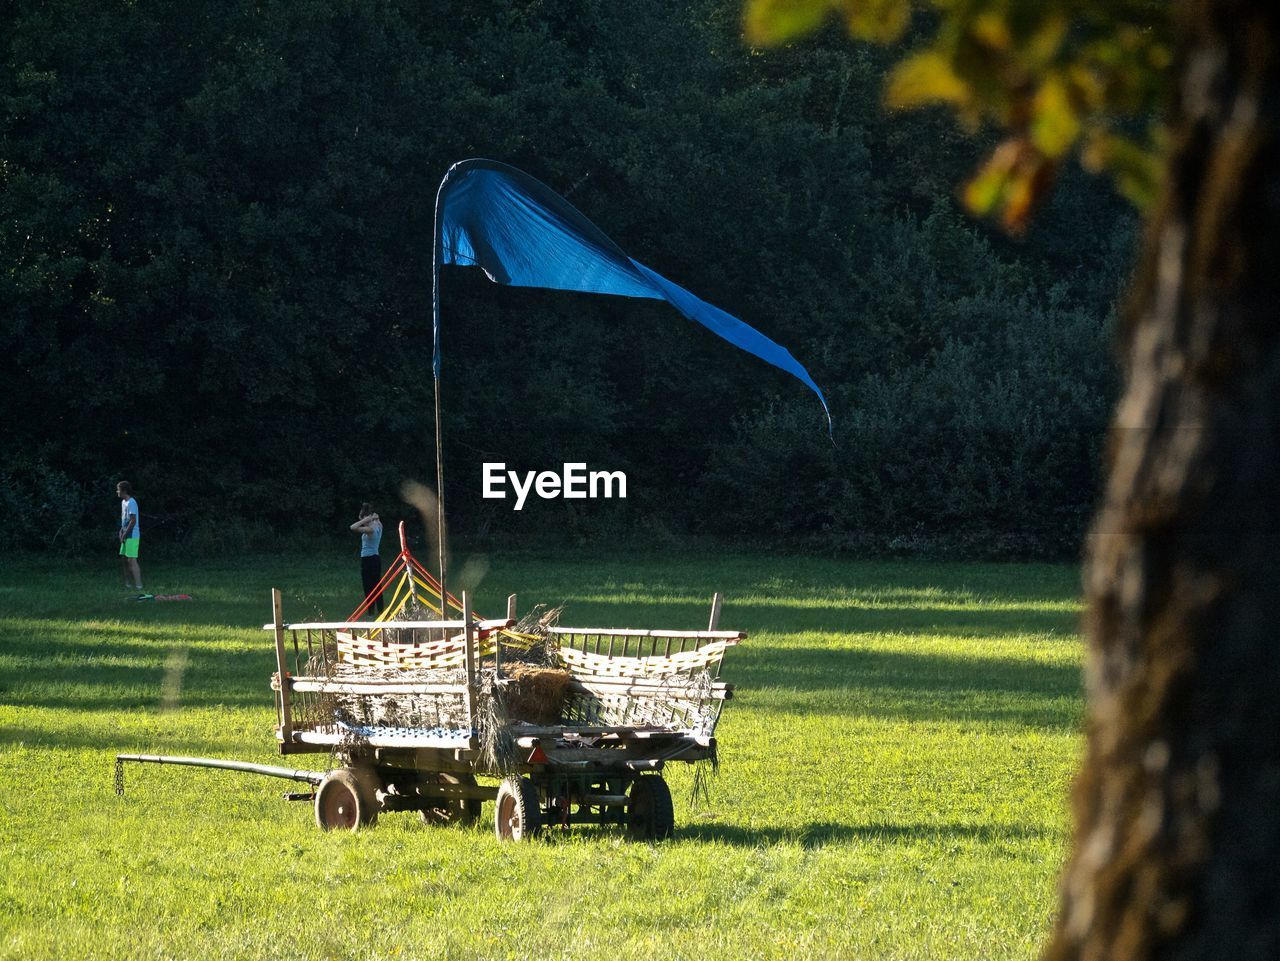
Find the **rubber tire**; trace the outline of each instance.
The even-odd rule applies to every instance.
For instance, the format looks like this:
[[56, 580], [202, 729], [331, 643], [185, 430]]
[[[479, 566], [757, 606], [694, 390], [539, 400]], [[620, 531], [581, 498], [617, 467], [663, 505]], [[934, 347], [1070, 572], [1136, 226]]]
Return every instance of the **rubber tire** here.
[[629, 792], [630, 802], [627, 808], [628, 833], [634, 840], [653, 841], [667, 840], [673, 835], [675, 822], [672, 795], [664, 777], [655, 774], [636, 777]]
[[[455, 823], [466, 825], [474, 824], [482, 815], [482, 801], [478, 798], [466, 798], [455, 801], [441, 799], [440, 806], [419, 810], [419, 817], [423, 823], [433, 825]], [[420, 780], [430, 783], [444, 783], [475, 787], [477, 783], [475, 777], [468, 773], [422, 772], [419, 776]]]
[[507, 777], [500, 785], [495, 805], [494, 827], [497, 838], [501, 841], [525, 841], [536, 837], [542, 832], [543, 820], [537, 789], [529, 779], [524, 777]]
[[328, 773], [317, 789], [315, 797], [315, 817], [317, 825], [324, 831], [337, 830], [356, 831], [363, 827], [372, 827], [377, 821], [378, 807], [372, 775], [350, 768], [342, 768]]

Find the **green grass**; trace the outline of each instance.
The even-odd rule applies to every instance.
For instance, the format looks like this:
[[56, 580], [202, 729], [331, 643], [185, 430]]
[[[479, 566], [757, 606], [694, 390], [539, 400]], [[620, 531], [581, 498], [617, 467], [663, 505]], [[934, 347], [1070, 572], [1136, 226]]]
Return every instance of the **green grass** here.
[[316, 830], [309, 805], [279, 799], [288, 783], [226, 772], [130, 766], [126, 798], [112, 795], [112, 759], [118, 751], [215, 755], [275, 763], [270, 694], [269, 586], [284, 588], [286, 618], [345, 617], [359, 592], [356, 560], [293, 557], [207, 565], [143, 563], [149, 590], [192, 593], [193, 603], [126, 603], [111, 564], [6, 563], [0, 588], [0, 958], [852, 958], [989, 959], [1033, 957], [1050, 926], [1057, 873], [1067, 849], [1067, 788], [1082, 745], [1077, 573], [1056, 566], [865, 563], [753, 558], [492, 561], [478, 592], [480, 610], [501, 611], [507, 595], [566, 605], [565, 624], [702, 628], [713, 590], [727, 593], [722, 625], [751, 633], [725, 660], [724, 676], [739, 685], [718, 730], [723, 764], [708, 804], [691, 805], [689, 769], [668, 770], [677, 801], [677, 838], [661, 845], [632, 844], [617, 834], [584, 828], [531, 845], [501, 845], [492, 837], [490, 804], [480, 829], [426, 828], [411, 814], [384, 815], [374, 830], [340, 837]]

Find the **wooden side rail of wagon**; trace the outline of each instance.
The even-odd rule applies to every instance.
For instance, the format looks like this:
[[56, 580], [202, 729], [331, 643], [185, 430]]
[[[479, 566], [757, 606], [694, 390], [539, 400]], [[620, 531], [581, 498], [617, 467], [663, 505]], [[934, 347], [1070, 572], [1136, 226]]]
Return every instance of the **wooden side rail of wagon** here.
[[745, 640], [745, 632], [718, 630], [722, 596], [714, 595], [708, 630], [646, 630], [607, 628], [553, 627], [549, 632], [556, 643], [556, 658], [573, 676], [564, 710], [566, 724], [658, 725], [690, 734], [707, 744], [719, 720], [724, 701], [732, 697], [734, 687], [718, 680], [725, 651]]
[[[282, 754], [328, 752], [352, 737], [352, 727], [338, 724], [323, 700], [336, 695], [454, 697], [458, 702], [459, 711], [448, 729], [414, 734], [411, 746], [427, 749], [475, 750], [476, 746], [477, 714], [477, 678], [482, 642], [494, 633], [514, 626], [514, 617], [492, 620], [413, 620], [407, 621], [285, 622], [280, 591], [272, 589], [273, 622], [263, 627], [274, 634], [277, 669], [270, 684], [276, 695], [277, 736]], [[399, 669], [425, 666], [462, 669], [456, 682], [430, 683], [407, 681], [393, 676]], [[407, 737], [390, 734], [361, 734], [361, 741], [369, 748], [409, 746]], [[385, 669], [392, 677], [359, 676], [360, 669]], [[355, 670], [355, 676], [334, 676], [340, 664]], [[468, 594], [462, 593], [462, 610], [470, 610]]]

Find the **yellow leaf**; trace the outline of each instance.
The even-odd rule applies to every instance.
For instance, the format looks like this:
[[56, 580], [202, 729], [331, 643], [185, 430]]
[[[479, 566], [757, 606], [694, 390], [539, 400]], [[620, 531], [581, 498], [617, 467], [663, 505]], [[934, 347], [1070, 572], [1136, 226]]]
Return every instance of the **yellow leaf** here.
[[842, 0], [849, 32], [858, 38], [879, 42], [891, 42], [897, 40], [905, 30], [910, 20], [910, 0]]
[[1049, 75], [1041, 85], [1033, 100], [1030, 131], [1032, 142], [1042, 153], [1052, 158], [1060, 157], [1071, 148], [1079, 136], [1081, 125], [1067, 83], [1060, 75]]
[[1003, 195], [1008, 177], [1008, 171], [989, 162], [964, 186], [963, 200], [967, 209], [977, 216], [988, 216], [997, 208]]
[[989, 216], [999, 211], [1002, 226], [1011, 233], [1018, 234], [1025, 230], [1032, 211], [1048, 192], [1056, 174], [1057, 163], [1037, 150], [1027, 137], [1015, 136], [1001, 143], [963, 190], [963, 199], [966, 206], [974, 215]]
[[817, 29], [833, 7], [833, 0], [750, 0], [745, 13], [745, 32], [749, 42], [767, 45], [781, 44]]
[[971, 33], [986, 47], [997, 50], [1008, 50], [1012, 44], [1012, 36], [1005, 18], [1001, 15], [991, 11], [987, 11], [975, 17], [970, 28]]
[[889, 78], [886, 93], [886, 100], [892, 108], [907, 108], [933, 102], [949, 102], [961, 105], [967, 104], [971, 96], [970, 88], [953, 70], [947, 58], [935, 51], [927, 50], [909, 56], [893, 68]]
[[1001, 221], [1006, 230], [1017, 235], [1025, 230], [1033, 207], [1038, 199], [1036, 168], [1019, 168], [1010, 174], [1004, 193]]

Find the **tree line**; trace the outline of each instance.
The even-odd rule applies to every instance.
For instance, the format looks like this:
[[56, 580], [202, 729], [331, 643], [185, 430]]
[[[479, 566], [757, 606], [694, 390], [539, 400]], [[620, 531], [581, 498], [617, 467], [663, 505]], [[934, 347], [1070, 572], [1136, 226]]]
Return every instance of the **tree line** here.
[[[795, 382], [655, 303], [502, 287], [455, 267], [442, 272], [444, 438], [449, 522], [454, 540], [506, 546], [704, 545], [966, 556], [1075, 556], [1094, 499], [1107, 417], [1115, 392], [1109, 328], [1134, 241], [1134, 217], [1105, 185], [1070, 173], [1022, 240], [1011, 241], [961, 214], [954, 189], [983, 153], [942, 111], [886, 114], [881, 89], [895, 50], [854, 46], [834, 27], [794, 46], [760, 52], [743, 43], [738, 2], [411, 3], [406, 0], [83, 4], [66, 0], [9, 7], [0, 76], [0, 343], [14, 372], [0, 402], [6, 430], [0, 493], [5, 547], [82, 551], [112, 522], [111, 489], [122, 476], [134, 482], [149, 530], [193, 551], [250, 550], [334, 530], [368, 499], [387, 517], [414, 515], [398, 498], [403, 481], [434, 479], [430, 326], [432, 219], [436, 186], [452, 161], [480, 155], [517, 165], [565, 195], [631, 255], [789, 347], [827, 393], [836, 429], [829, 439], [819, 404]], [[524, 472], [579, 462], [628, 474], [627, 500], [534, 502], [521, 511], [481, 497], [481, 465], [492, 460]]]

